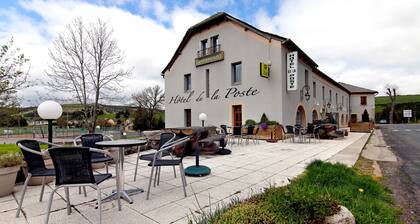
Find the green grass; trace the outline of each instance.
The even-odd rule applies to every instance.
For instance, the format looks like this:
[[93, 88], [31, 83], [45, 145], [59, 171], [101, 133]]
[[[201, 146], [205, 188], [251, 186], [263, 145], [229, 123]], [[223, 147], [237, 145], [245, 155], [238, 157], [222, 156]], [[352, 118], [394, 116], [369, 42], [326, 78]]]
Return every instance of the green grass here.
[[398, 210], [393, 206], [393, 202], [389, 191], [376, 181], [369, 176], [360, 175], [354, 168], [348, 168], [344, 165], [327, 163], [320, 161], [315, 161], [308, 166], [305, 173], [285, 187], [270, 187], [263, 193], [253, 197], [244, 202], [235, 203], [228, 208], [223, 208], [212, 215], [204, 215], [205, 218], [198, 220], [198, 223], [211, 223], [215, 224], [224, 223], [294, 223], [322, 223], [325, 217], [334, 214], [338, 211], [338, 205], [342, 205], [348, 208], [352, 212], [356, 219], [356, 223], [397, 223]]
[[[396, 101], [397, 104], [404, 103], [420, 102], [420, 95], [400, 95], [402, 96], [397, 96]], [[388, 96], [377, 96], [379, 97], [375, 97], [375, 105], [386, 105], [390, 103], [390, 100]]]
[[[0, 144], [0, 153], [14, 153], [18, 152], [19, 153], [21, 152], [19, 148], [14, 144]], [[49, 147], [45, 144], [41, 144], [41, 149], [46, 149]]]
[[98, 115], [98, 117], [96, 118], [101, 119], [114, 119], [116, 115], [117, 114], [112, 113], [108, 113], [106, 114]]

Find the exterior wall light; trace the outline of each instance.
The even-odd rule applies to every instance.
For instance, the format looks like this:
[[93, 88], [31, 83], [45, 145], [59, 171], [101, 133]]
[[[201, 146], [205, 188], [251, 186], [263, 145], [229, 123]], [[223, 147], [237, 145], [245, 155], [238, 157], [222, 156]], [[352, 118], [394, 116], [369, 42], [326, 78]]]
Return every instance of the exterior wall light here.
[[207, 115], [204, 113], [200, 113], [199, 115], [199, 119], [202, 123], [202, 127], [204, 127], [204, 123], [207, 119]]
[[58, 103], [54, 101], [44, 101], [38, 106], [37, 111], [39, 116], [43, 119], [48, 121], [48, 142], [52, 143], [52, 138], [53, 134], [52, 129], [52, 121], [59, 118], [62, 114], [63, 110], [61, 105]]

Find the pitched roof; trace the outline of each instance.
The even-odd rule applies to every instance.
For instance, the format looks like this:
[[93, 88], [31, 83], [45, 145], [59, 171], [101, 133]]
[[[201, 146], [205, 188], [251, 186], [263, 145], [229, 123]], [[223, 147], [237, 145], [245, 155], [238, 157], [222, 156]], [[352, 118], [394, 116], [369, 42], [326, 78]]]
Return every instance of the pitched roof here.
[[161, 71], [162, 75], [171, 68], [177, 58], [181, 53], [182, 50], [188, 42], [191, 37], [195, 34], [212, 26], [220, 23], [226, 21], [230, 21], [242, 26], [245, 30], [249, 30], [269, 40], [274, 39], [282, 42], [282, 44], [289, 49], [298, 51], [303, 60], [312, 66], [317, 67], [318, 65], [290, 39], [271, 33], [263, 31], [251, 25], [228, 14], [224, 12], [219, 12], [215, 14], [194, 25], [188, 29], [183, 38], [180, 44], [169, 62], [162, 72]]
[[377, 91], [365, 88], [352, 85], [340, 82], [338, 83], [344, 87], [344, 88], [348, 89], [351, 93], [374, 94], [378, 93]]
[[351, 93], [351, 91], [343, 86], [344, 85], [340, 85], [342, 84], [337, 82], [336, 81], [318, 69], [316, 68], [312, 70], [314, 71], [313, 72], [317, 74], [328, 81], [333, 84], [337, 87], [343, 90], [349, 94]]

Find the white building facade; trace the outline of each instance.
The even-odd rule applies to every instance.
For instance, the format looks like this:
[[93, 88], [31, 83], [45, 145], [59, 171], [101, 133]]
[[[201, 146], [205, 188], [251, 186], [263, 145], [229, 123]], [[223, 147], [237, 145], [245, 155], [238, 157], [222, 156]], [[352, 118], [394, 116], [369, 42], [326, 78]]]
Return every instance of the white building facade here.
[[[218, 126], [224, 124], [231, 126], [243, 125], [247, 119], [252, 119], [258, 122], [264, 112], [270, 120], [276, 121], [283, 125], [306, 124], [318, 120], [323, 119], [328, 115], [332, 116], [340, 126], [347, 126], [350, 117], [353, 112], [361, 118], [360, 110], [365, 110], [353, 102], [358, 96], [353, 97], [352, 92], [319, 70], [317, 64], [291, 40], [280, 36], [262, 31], [225, 13], [217, 13], [189, 29], [171, 60], [162, 72], [165, 82], [165, 124], [167, 128], [202, 125], [198, 118], [200, 113], [207, 113], [206, 125]], [[372, 120], [374, 120], [374, 91], [369, 90], [362, 93], [369, 97], [367, 108]]]

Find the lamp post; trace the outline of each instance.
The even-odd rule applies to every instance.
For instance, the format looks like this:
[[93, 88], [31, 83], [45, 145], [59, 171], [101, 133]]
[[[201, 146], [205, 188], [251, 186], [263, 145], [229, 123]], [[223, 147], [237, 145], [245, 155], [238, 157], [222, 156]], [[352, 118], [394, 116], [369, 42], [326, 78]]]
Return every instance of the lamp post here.
[[202, 127], [204, 127], [204, 124], [207, 119], [207, 115], [204, 113], [200, 113], [199, 116], [199, 121], [200, 119], [202, 123]]
[[[195, 148], [195, 165], [190, 166], [185, 169], [184, 171], [185, 175], [190, 176], [197, 176], [199, 177], [209, 175], [211, 171], [209, 167], [201, 165], [200, 165], [199, 161], [199, 157], [202, 145], [200, 145]], [[200, 113], [199, 115], [199, 119], [202, 123], [202, 127], [204, 127], [205, 120], [207, 120], [207, 115], [204, 113]]]
[[37, 111], [39, 116], [43, 119], [47, 120], [48, 122], [48, 142], [52, 143], [52, 138], [53, 134], [52, 127], [52, 121], [59, 118], [62, 114], [63, 111], [61, 105], [54, 101], [44, 101], [38, 106]]

